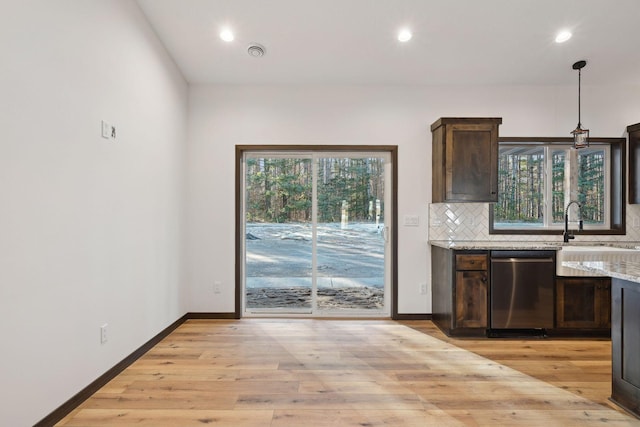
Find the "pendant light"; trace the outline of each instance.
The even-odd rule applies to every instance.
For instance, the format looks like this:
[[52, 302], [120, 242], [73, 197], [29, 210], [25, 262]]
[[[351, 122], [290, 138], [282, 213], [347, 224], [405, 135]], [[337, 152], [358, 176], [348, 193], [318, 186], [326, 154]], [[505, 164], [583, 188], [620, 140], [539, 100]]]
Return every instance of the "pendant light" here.
[[581, 69], [586, 66], [586, 62], [584, 59], [573, 64], [572, 68], [575, 70], [578, 70], [579, 76], [578, 83], [578, 123], [576, 128], [570, 133], [573, 135], [574, 145], [576, 149], [587, 147], [589, 146], [589, 129], [581, 129], [581, 108], [580, 110], [581, 102]]

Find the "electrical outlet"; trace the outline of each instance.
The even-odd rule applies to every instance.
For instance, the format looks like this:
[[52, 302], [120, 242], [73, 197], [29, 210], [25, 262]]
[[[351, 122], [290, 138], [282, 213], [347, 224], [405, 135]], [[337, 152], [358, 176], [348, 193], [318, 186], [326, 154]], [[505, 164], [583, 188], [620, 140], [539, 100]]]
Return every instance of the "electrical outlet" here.
[[213, 292], [216, 294], [220, 294], [221, 292], [221, 282], [219, 281], [214, 281], [213, 286]]
[[100, 327], [100, 329], [101, 337], [100, 335], [101, 340], [101, 344], [103, 344], [107, 342], [108, 340], [107, 329], [108, 331], [108, 324], [105, 323], [105, 324]]
[[419, 286], [420, 292], [420, 294], [425, 295], [427, 294], [427, 283], [423, 282], [424, 283], [420, 283], [420, 288]]

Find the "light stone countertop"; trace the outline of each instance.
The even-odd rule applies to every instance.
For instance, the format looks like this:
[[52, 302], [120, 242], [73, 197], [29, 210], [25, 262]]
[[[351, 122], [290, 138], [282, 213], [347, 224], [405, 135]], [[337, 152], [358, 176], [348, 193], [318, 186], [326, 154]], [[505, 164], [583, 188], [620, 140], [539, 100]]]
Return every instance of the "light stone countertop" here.
[[439, 240], [429, 240], [428, 244], [446, 249], [463, 250], [560, 250], [564, 248], [581, 247], [593, 247], [596, 252], [598, 247], [604, 250], [608, 248], [631, 249], [640, 250], [640, 242], [632, 241], [609, 242], [587, 241], [572, 241], [568, 243], [548, 241], [464, 241]]
[[640, 283], [640, 259], [637, 261], [624, 260], [610, 261], [566, 261], [562, 263], [563, 267], [573, 268], [579, 270], [629, 281]]
[[486, 251], [499, 250], [519, 250], [523, 251], [532, 250], [547, 250], [556, 251], [556, 274], [563, 277], [602, 276], [617, 277], [622, 279], [640, 283], [640, 242], [632, 241], [610, 242], [584, 241], [571, 242], [529, 241], [442, 241], [430, 240], [430, 245], [452, 250], [482, 250]]
[[547, 242], [541, 241], [537, 242], [533, 241], [528, 242], [508, 241], [460, 241], [438, 240], [430, 240], [428, 244], [446, 249], [463, 250], [557, 250], [562, 248], [562, 242]]

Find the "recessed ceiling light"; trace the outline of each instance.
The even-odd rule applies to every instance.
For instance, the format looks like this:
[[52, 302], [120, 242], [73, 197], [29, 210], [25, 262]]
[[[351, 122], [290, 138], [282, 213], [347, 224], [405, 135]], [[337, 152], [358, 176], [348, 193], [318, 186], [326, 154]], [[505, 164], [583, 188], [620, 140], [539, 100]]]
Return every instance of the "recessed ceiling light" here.
[[398, 32], [398, 36], [397, 37], [400, 42], [405, 42], [409, 41], [412, 37], [412, 33], [407, 29], [403, 29]]
[[220, 32], [220, 37], [223, 41], [228, 42], [230, 42], [234, 40], [234, 35], [232, 31], [230, 29], [226, 28]]
[[559, 32], [556, 37], [555, 40], [556, 43], [563, 43], [570, 39], [572, 37], [572, 33], [571, 32], [567, 30], [562, 30], [564, 31]]

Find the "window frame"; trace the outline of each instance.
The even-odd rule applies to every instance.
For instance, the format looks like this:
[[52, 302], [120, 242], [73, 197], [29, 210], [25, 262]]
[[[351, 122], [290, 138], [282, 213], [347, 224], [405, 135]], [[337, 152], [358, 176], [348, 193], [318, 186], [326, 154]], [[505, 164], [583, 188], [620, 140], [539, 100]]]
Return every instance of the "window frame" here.
[[[609, 227], [588, 228], [577, 233], [583, 235], [626, 235], [626, 222], [625, 218], [626, 206], [626, 138], [604, 138], [590, 138], [590, 144], [595, 145], [608, 145], [610, 154], [608, 183], [609, 189], [608, 211]], [[507, 234], [528, 235], [558, 235], [563, 233], [563, 228], [536, 227], [532, 228], [494, 228], [494, 202], [489, 205], [489, 235]], [[502, 143], [530, 145], [537, 143], [548, 146], [556, 145], [561, 146], [572, 145], [573, 138], [536, 137], [499, 137], [498, 144]], [[545, 191], [545, 201], [549, 199]]]
[[349, 152], [353, 155], [358, 152], [388, 152], [391, 157], [391, 167], [390, 222], [390, 285], [391, 299], [390, 303], [391, 319], [395, 320], [410, 319], [413, 315], [398, 314], [398, 223], [398, 145], [235, 145], [235, 293], [235, 308], [232, 316], [237, 319], [242, 318], [242, 272], [243, 242], [245, 238], [243, 231], [243, 222], [242, 199], [244, 194], [243, 185], [243, 158], [245, 152], [297, 152], [325, 152], [336, 153]]

